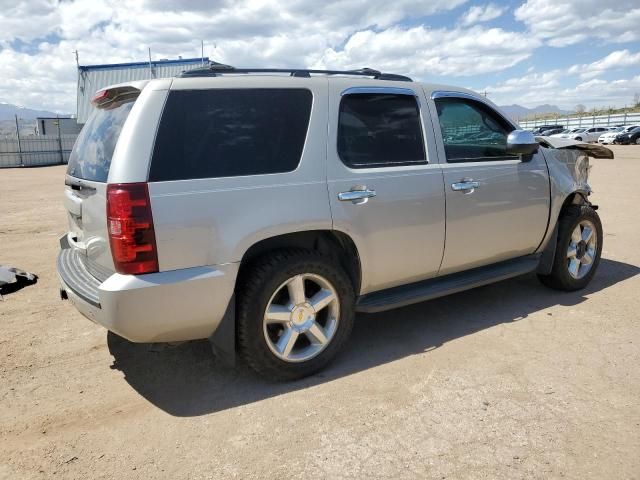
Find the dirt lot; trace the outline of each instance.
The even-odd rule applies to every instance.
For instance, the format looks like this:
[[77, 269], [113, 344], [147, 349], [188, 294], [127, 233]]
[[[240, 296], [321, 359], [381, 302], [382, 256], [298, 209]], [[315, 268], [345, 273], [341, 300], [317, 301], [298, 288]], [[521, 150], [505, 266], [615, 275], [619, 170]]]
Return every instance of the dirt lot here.
[[58, 237], [66, 228], [61, 202], [64, 167], [0, 170], [0, 263], [16, 265], [40, 275], [38, 284], [7, 295], [0, 305], [0, 478], [396, 478], [573, 478], [640, 479], [640, 237], [637, 180], [640, 176], [640, 147], [615, 147], [616, 160], [593, 160], [592, 182], [605, 229], [603, 259], [597, 276], [585, 292], [563, 294], [543, 288], [532, 275], [388, 313], [358, 317], [349, 350], [325, 373], [293, 384], [271, 384], [256, 378], [244, 368], [231, 370], [216, 364], [205, 341], [176, 346], [129, 344], [81, 317], [68, 302], [59, 301], [54, 267]]

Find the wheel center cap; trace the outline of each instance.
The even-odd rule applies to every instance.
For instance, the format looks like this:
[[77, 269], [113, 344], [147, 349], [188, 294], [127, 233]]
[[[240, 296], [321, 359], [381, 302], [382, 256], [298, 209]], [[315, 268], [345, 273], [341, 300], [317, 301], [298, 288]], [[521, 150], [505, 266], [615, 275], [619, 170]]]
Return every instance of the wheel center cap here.
[[585, 255], [586, 251], [586, 246], [587, 248], [586, 242], [582, 241], [581, 241], [577, 244], [576, 249], [576, 256], [579, 260], [580, 259]]
[[314, 321], [315, 317], [315, 312], [310, 304], [306, 303], [298, 305], [292, 310], [291, 317], [291, 322], [296, 326], [301, 327], [306, 326]]

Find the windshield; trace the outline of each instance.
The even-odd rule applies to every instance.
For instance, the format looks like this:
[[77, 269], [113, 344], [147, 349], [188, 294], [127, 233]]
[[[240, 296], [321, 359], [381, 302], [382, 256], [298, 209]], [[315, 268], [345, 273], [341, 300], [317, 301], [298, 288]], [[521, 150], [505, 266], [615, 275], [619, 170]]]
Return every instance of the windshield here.
[[96, 108], [82, 130], [77, 139], [69, 159], [67, 174], [71, 176], [87, 180], [102, 182], [107, 181], [112, 156], [122, 128], [136, 98], [129, 98], [123, 101], [111, 104], [106, 108]]
[[586, 129], [577, 129], [572, 132], [574, 133], [580, 133], [585, 132]]

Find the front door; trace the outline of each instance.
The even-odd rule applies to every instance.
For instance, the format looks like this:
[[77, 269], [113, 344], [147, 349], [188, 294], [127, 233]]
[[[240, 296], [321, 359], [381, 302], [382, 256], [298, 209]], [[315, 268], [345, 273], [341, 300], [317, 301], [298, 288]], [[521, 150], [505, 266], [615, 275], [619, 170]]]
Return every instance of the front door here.
[[441, 132], [441, 142], [438, 142], [444, 176], [446, 199], [446, 246], [440, 274], [442, 275], [485, 265], [533, 253], [540, 244], [547, 229], [550, 201], [550, 188], [547, 168], [543, 155], [539, 153], [526, 157], [506, 155], [507, 135], [516, 128], [486, 102], [468, 95], [447, 92], [432, 95], [431, 105], [436, 132]]
[[332, 79], [329, 85], [330, 90], [328, 159], [328, 188], [334, 228], [347, 234], [354, 240], [359, 253], [362, 271], [361, 294], [419, 280], [437, 275], [444, 247], [445, 213], [442, 174], [437, 158], [430, 118], [424, 106], [426, 100], [420, 87], [409, 83], [406, 88], [367, 86], [350, 89], [351, 80]]

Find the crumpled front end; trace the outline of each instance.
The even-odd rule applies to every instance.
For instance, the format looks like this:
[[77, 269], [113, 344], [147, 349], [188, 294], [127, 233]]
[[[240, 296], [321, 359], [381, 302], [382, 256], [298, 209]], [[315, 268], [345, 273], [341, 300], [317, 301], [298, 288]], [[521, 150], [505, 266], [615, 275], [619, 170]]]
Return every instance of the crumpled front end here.
[[541, 144], [549, 170], [552, 186], [552, 195], [554, 183], [559, 194], [564, 194], [564, 198], [571, 193], [580, 192], [588, 195], [592, 192], [588, 183], [588, 179], [591, 167], [589, 157], [604, 159], [614, 159], [614, 154], [610, 149], [598, 144], [592, 144], [566, 139], [546, 137], [536, 137], [537, 141]]
[[549, 221], [549, 227], [539, 250], [546, 250], [546, 245], [556, 245], [550, 242], [556, 233], [556, 225], [565, 201], [571, 197], [572, 203], [589, 203], [588, 197], [593, 192], [588, 182], [591, 166], [589, 157], [608, 159], [613, 159], [613, 152], [609, 149], [597, 144], [589, 144], [572, 140], [546, 137], [535, 137], [542, 147], [540, 150], [545, 158], [549, 172], [551, 197], [551, 205]]

